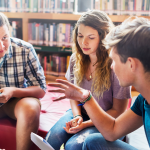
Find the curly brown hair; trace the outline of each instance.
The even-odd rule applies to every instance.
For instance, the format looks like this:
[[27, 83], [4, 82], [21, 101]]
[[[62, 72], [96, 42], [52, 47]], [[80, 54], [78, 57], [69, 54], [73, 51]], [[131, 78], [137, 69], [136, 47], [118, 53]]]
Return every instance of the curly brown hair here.
[[91, 27], [97, 30], [101, 39], [98, 47], [96, 52], [97, 60], [97, 64], [95, 72], [95, 75], [93, 79], [91, 91], [98, 97], [99, 96], [103, 96], [103, 92], [110, 88], [111, 83], [110, 82], [110, 74], [111, 70], [110, 67], [111, 63], [111, 59], [109, 57], [109, 51], [107, 50], [106, 49], [103, 43], [103, 41], [111, 29], [114, 26], [112, 22], [105, 12], [104, 12], [97, 10], [90, 10], [82, 15], [77, 22], [74, 29], [73, 34], [73, 45], [72, 49], [74, 54], [75, 52], [75, 59], [74, 74], [78, 85], [80, 86], [84, 76], [85, 75], [90, 63], [90, 59], [89, 56], [84, 54], [81, 49], [79, 45], [77, 40], [78, 32], [78, 28], [80, 24]]

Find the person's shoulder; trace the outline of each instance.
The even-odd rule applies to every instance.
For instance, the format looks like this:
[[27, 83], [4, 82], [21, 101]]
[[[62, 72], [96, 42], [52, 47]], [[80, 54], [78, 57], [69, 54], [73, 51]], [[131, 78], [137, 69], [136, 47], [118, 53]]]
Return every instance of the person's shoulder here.
[[140, 101], [144, 101], [145, 98], [140, 94], [137, 96], [138, 101], [139, 100]]
[[144, 102], [144, 98], [140, 93], [138, 96], [134, 98], [135, 97], [132, 98], [131, 109], [132, 111], [140, 116], [144, 115], [143, 114], [143, 108]]
[[116, 75], [113, 69], [111, 69], [111, 76], [116, 76]]
[[136, 97], [136, 98], [134, 102], [135, 104], [143, 106], [145, 98], [140, 94]]
[[114, 79], [114, 78], [118, 78], [117, 77], [113, 69], [110, 69], [110, 78], [112, 82]]
[[29, 43], [23, 40], [16, 38], [12, 37], [10, 38], [12, 46], [18, 47], [22, 47], [26, 49], [31, 49], [33, 47], [32, 44]]
[[75, 61], [76, 56], [75, 53], [72, 53], [70, 59]]
[[74, 64], [76, 60], [76, 56], [75, 53], [72, 53], [71, 57], [70, 58], [70, 62]]

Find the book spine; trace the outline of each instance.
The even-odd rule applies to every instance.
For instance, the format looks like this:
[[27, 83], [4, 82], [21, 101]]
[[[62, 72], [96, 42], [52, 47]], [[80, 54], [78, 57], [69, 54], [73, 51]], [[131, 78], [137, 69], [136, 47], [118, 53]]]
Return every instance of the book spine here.
[[63, 23], [62, 26], [62, 46], [66, 45], [65, 44], [65, 40], [66, 28], [66, 24]]
[[35, 44], [38, 45], [39, 37], [39, 24], [37, 23], [36, 22], [35, 27], [36, 27], [35, 32], [36, 30], [35, 35]]
[[45, 13], [45, 8], [46, 10], [45, 5], [45, 1], [47, 0], [43, 0], [43, 13]]
[[39, 23], [38, 33], [39, 33], [38, 45], [41, 45], [42, 41], [41, 40], [41, 23]]
[[55, 32], [56, 28], [56, 24], [54, 22], [53, 24], [53, 33], [52, 31], [53, 37], [53, 45], [56, 46], [57, 44], [57, 40], [55, 35], [56, 33]]
[[51, 23], [50, 28], [50, 41], [51, 45], [49, 46], [53, 46], [53, 25]]
[[43, 38], [44, 44], [45, 46], [46, 44], [46, 23], [44, 23], [44, 33], [43, 31], [44, 34], [43, 36], [44, 40]]
[[50, 31], [51, 33], [50, 28], [50, 24], [48, 24], [48, 46], [50, 46]]
[[46, 46], [48, 46], [49, 40], [48, 41], [49, 36], [48, 33], [49, 35], [48, 30], [48, 26], [47, 28], [48, 24], [46, 24], [46, 26], [45, 36], [46, 42]]

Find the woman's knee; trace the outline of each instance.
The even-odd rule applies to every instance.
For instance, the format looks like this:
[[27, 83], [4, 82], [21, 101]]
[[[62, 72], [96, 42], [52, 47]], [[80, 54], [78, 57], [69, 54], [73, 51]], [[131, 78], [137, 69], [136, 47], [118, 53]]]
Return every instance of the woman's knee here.
[[125, 150], [136, 150], [135, 148], [124, 142], [120, 140], [115, 140], [117, 141], [112, 142], [105, 140], [103, 136], [100, 134], [94, 134], [94, 136], [91, 136], [90, 138], [90, 136], [86, 138], [83, 145], [82, 150], [105, 150], [103, 149], [108, 150], [112, 150], [116, 149]]
[[[103, 143], [105, 139], [104, 138], [101, 133], [94, 133], [90, 135], [85, 138], [83, 145], [82, 150], [97, 150], [100, 148], [99, 145], [100, 147], [101, 143]], [[97, 148], [98, 145], [98, 149]]]
[[58, 126], [54, 126], [54, 128], [53, 126], [47, 134], [45, 138], [46, 141], [50, 144], [51, 144], [52, 147], [57, 150], [58, 149], [60, 149], [60, 147], [64, 142], [64, 145], [67, 141], [71, 136], [71, 135], [66, 132], [63, 128], [64, 127], [58, 128], [56, 127]]
[[50, 129], [45, 138], [48, 142], [49, 141], [53, 139], [56, 140], [54, 139], [58, 139], [59, 141], [59, 139], [64, 137], [66, 133], [66, 131], [62, 128], [64, 127], [59, 128], [56, 126], [58, 125], [54, 126]]
[[[73, 116], [72, 111], [71, 112], [70, 110], [66, 112], [56, 123], [49, 131], [46, 136], [45, 139], [51, 144], [56, 143], [53, 145], [58, 145], [63, 143], [61, 142], [65, 143], [67, 142], [67, 141], [72, 135], [69, 134], [62, 128], [66, 126], [66, 122], [70, 121]], [[56, 139], [58, 140], [55, 140]]]
[[91, 136], [87, 136], [84, 141], [83, 146], [84, 147], [88, 148], [91, 144], [91, 142], [92, 144], [95, 140], [96, 139]]

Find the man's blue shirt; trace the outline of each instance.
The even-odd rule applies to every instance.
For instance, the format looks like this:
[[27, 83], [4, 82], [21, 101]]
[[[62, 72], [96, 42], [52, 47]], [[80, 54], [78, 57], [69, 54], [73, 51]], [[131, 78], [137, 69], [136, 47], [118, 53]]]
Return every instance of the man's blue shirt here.
[[148, 142], [148, 143], [150, 147], [150, 106], [142, 95], [140, 94], [136, 99], [132, 107], [131, 106], [131, 110], [135, 113], [140, 116], [142, 116], [144, 126], [145, 132]]

